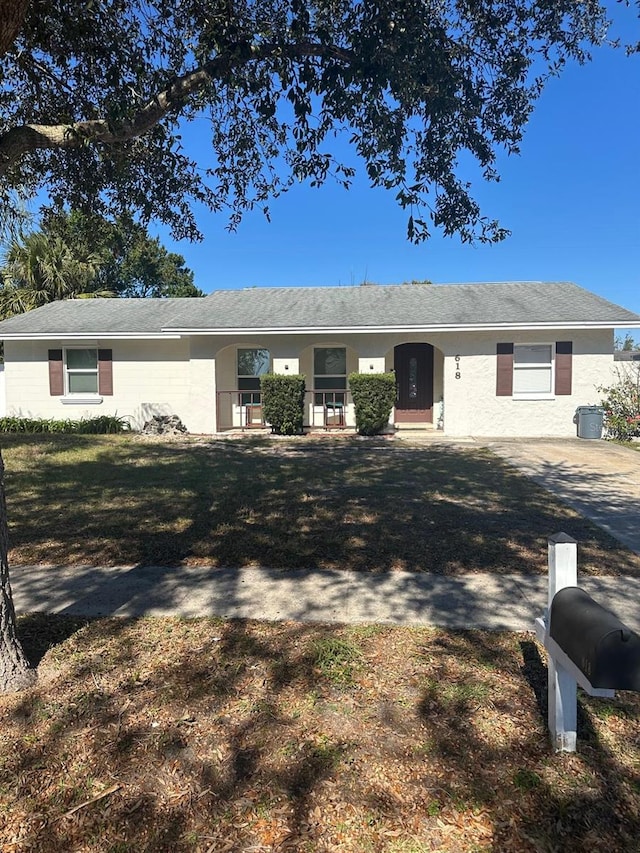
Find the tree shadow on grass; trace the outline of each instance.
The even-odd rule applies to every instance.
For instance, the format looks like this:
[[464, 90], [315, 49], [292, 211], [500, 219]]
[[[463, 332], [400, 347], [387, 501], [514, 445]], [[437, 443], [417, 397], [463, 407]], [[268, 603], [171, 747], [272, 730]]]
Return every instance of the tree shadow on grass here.
[[31, 613], [20, 616], [17, 620], [17, 636], [22, 646], [31, 667], [36, 668], [46, 653], [54, 646], [62, 643], [82, 628], [86, 626], [89, 620], [85, 617], [59, 615], [54, 615], [46, 613]]
[[22, 461], [20, 470], [13, 467], [7, 450], [7, 495], [11, 519], [12, 562], [25, 564], [154, 565], [198, 564], [225, 567], [266, 566], [278, 569], [310, 568], [381, 572], [396, 570], [450, 574], [484, 571], [527, 574], [545, 572], [546, 537], [560, 528], [580, 541], [584, 573], [640, 574], [640, 560], [599, 529], [483, 449], [450, 447], [408, 448], [384, 442], [315, 443], [293, 442], [143, 444], [121, 440], [97, 445], [94, 453], [74, 462], [73, 454], [45, 453], [35, 463]]
[[[100, 851], [122, 848], [149, 851], [193, 851], [196, 838], [208, 839], [204, 849], [211, 849], [210, 839], [216, 837], [221, 850], [232, 836], [235, 850], [256, 844], [256, 815], [247, 820], [242, 817], [252, 802], [258, 811], [286, 804], [287, 834], [294, 845], [305, 838], [310, 800], [319, 783], [333, 772], [343, 752], [327, 739], [288, 741], [287, 733], [295, 721], [280, 700], [281, 691], [295, 682], [298, 693], [319, 695], [327, 686], [315, 670], [306, 626], [282, 626], [274, 644], [241, 621], [215, 622], [216, 634], [198, 631], [200, 623], [111, 619], [88, 623], [67, 642], [55, 691], [42, 684], [10, 701], [10, 718], [19, 724], [21, 735], [0, 765], [0, 790], [4, 791], [8, 778], [20, 779], [14, 793], [39, 820], [27, 819], [23, 827], [22, 850], [43, 853], [77, 849], [90, 838], [100, 838]], [[170, 649], [172, 632], [190, 633], [203, 644], [172, 658], [156, 661], [151, 672], [139, 667], [141, 646], [154, 657], [159, 648]], [[122, 784], [101, 807], [81, 808], [72, 819], [70, 812], [101, 788], [114, 779]], [[281, 734], [289, 749], [285, 762], [275, 762], [270, 743]], [[56, 782], [53, 788], [37, 782], [43, 771]], [[268, 691], [254, 673], [258, 667], [272, 687]], [[317, 627], [312, 636], [322, 638], [329, 629]], [[209, 722], [205, 729], [198, 726], [204, 715]], [[241, 696], [232, 713], [226, 709]], [[6, 838], [0, 818], [0, 840]]]
[[[487, 700], [501, 711], [500, 691], [488, 700], [474, 691], [472, 678], [456, 682], [456, 669], [442, 672], [440, 681], [431, 683], [423, 695], [421, 706], [423, 717], [436, 734], [432, 742], [433, 755], [447, 766], [456, 783], [446, 790], [446, 801], [460, 803], [460, 811], [474, 807], [488, 810], [495, 825], [491, 850], [572, 851], [635, 851], [640, 830], [637, 802], [639, 776], [631, 763], [622, 764], [623, 751], [616, 752], [597, 732], [598, 701], [580, 697], [578, 719], [578, 755], [551, 754], [546, 726], [547, 713], [546, 704], [547, 673], [535, 642], [520, 640], [522, 682], [518, 696], [510, 693], [511, 707], [507, 709], [516, 722], [520, 717], [524, 731], [505, 731], [505, 738], [488, 737], [478, 724], [478, 710]], [[454, 632], [442, 636], [441, 643], [453, 660], [475, 661], [477, 670], [499, 674], [499, 680], [513, 677], [513, 671], [502, 666], [496, 653], [500, 641], [488, 634]], [[640, 709], [637, 697], [622, 698], [621, 713], [637, 716]], [[440, 728], [436, 721], [439, 716], [449, 719], [455, 713], [456, 725]], [[507, 782], [507, 787], [496, 787], [496, 767]], [[527, 686], [534, 703], [531, 707], [526, 695]], [[617, 750], [624, 750], [624, 744], [617, 743]], [[637, 738], [632, 748], [638, 749]]]
[[[637, 719], [640, 708], [636, 696], [627, 692], [617, 692], [615, 699], [602, 699], [588, 696], [578, 689], [577, 720], [577, 756], [557, 754], [551, 760], [560, 767], [561, 777], [563, 764], [567, 765], [566, 776], [575, 776], [576, 765], [582, 765], [582, 772], [588, 781], [587, 791], [576, 796], [569, 796], [562, 789], [562, 777], [556, 789], [546, 785], [545, 797], [547, 825], [553, 827], [555, 840], [564, 849], [576, 852], [594, 848], [594, 843], [607, 844], [612, 851], [636, 851], [640, 832], [640, 817], [631, 799], [640, 789], [640, 772], [621, 765], [620, 756], [629, 749], [637, 750], [640, 740], [637, 736], [630, 742], [619, 741], [613, 746], [611, 739], [601, 737], [602, 721], [628, 718]], [[532, 642], [522, 642], [523, 673], [534, 691], [542, 720], [546, 723], [547, 710], [548, 669], [541, 658], [538, 646]], [[530, 819], [522, 824], [524, 836], [534, 839], [543, 837], [539, 821]]]
[[[22, 850], [38, 852], [133, 849], [163, 853], [213, 849], [339, 849], [344, 838], [358, 849], [393, 849], [389, 839], [437, 849], [450, 841], [456, 850], [633, 852], [638, 832], [638, 778], [633, 764], [640, 752], [637, 733], [622, 754], [615, 727], [602, 729], [605, 706], [584, 703], [578, 756], [552, 756], [540, 703], [545, 669], [532, 641], [515, 635], [472, 631], [398, 630], [376, 626], [333, 627], [287, 623], [268, 625], [240, 620], [146, 620], [109, 619], [90, 622], [47, 655], [48, 679], [21, 696], [5, 698], [2, 704], [4, 746], [0, 766], [0, 841], [7, 837], [2, 815], [22, 822]], [[331, 676], [318, 655], [318, 649], [356, 649], [355, 664]], [[640, 709], [637, 697], [625, 696], [621, 707], [629, 729]], [[115, 784], [122, 787], [67, 818], [65, 814]]]

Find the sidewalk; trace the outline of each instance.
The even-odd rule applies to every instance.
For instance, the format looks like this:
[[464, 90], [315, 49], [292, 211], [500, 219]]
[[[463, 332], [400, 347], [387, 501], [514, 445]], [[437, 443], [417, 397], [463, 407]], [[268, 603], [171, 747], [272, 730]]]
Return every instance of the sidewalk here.
[[[431, 625], [449, 628], [482, 628], [521, 631], [534, 631], [534, 621], [547, 605], [547, 576], [493, 575], [479, 574], [454, 577], [398, 572], [377, 575], [336, 571], [282, 571], [263, 569], [226, 570], [186, 567], [45, 568], [37, 567], [17, 567], [10, 572], [17, 613], [46, 612], [85, 616], [210, 616], [340, 623], [384, 623], [400, 625]], [[579, 584], [600, 603], [614, 611], [630, 628], [640, 631], [640, 579], [580, 577]]]

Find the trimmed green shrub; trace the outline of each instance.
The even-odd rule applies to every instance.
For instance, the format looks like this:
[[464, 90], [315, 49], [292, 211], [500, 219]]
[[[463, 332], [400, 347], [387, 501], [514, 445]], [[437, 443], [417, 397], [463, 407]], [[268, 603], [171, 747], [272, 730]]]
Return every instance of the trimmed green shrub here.
[[607, 438], [622, 441], [629, 441], [633, 438], [640, 436], [640, 368], [635, 365], [626, 369], [618, 370], [618, 381], [610, 387], [598, 387], [597, 390], [605, 395], [601, 402], [605, 410], [604, 422]]
[[396, 379], [394, 373], [365, 374], [353, 373], [349, 375], [349, 385], [355, 406], [356, 426], [359, 433], [363, 435], [373, 435], [381, 433], [388, 424], [390, 414], [396, 398]]
[[264, 420], [271, 426], [273, 432], [280, 435], [294, 435], [303, 433], [305, 385], [305, 377], [300, 375], [287, 375], [265, 374], [260, 379]]
[[125, 418], [114, 415], [103, 415], [92, 418], [75, 420], [69, 419], [41, 419], [10, 417], [0, 418], [0, 433], [11, 433], [38, 434], [45, 433], [50, 434], [54, 433], [73, 434], [113, 434], [130, 430], [130, 425]]

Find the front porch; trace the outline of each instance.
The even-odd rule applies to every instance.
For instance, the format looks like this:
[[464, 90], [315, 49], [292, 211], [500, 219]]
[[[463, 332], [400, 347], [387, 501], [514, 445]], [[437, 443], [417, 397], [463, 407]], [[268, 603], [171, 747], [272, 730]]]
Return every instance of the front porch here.
[[355, 411], [348, 381], [349, 374], [395, 372], [398, 391], [396, 405], [389, 418], [389, 432], [399, 429], [406, 430], [443, 431], [443, 394], [444, 354], [425, 341], [399, 342], [384, 336], [367, 339], [332, 340], [326, 343], [309, 345], [306, 341], [281, 339], [269, 341], [270, 346], [251, 346], [244, 342], [225, 347], [216, 354], [215, 368], [216, 378], [216, 432], [263, 430], [269, 427], [264, 416], [260, 377], [264, 374], [303, 375], [311, 387], [305, 392], [303, 425], [305, 432], [322, 431], [354, 431], [356, 426]]

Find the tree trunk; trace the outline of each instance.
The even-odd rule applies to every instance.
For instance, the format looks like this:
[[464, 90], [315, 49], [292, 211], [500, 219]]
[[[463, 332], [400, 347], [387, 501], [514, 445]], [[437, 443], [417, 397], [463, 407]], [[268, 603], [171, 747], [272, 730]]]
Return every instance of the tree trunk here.
[[16, 634], [16, 620], [9, 577], [8, 556], [8, 528], [4, 481], [4, 465], [0, 452], [0, 693], [16, 692], [29, 686], [35, 682], [37, 676], [35, 670], [31, 669]]

